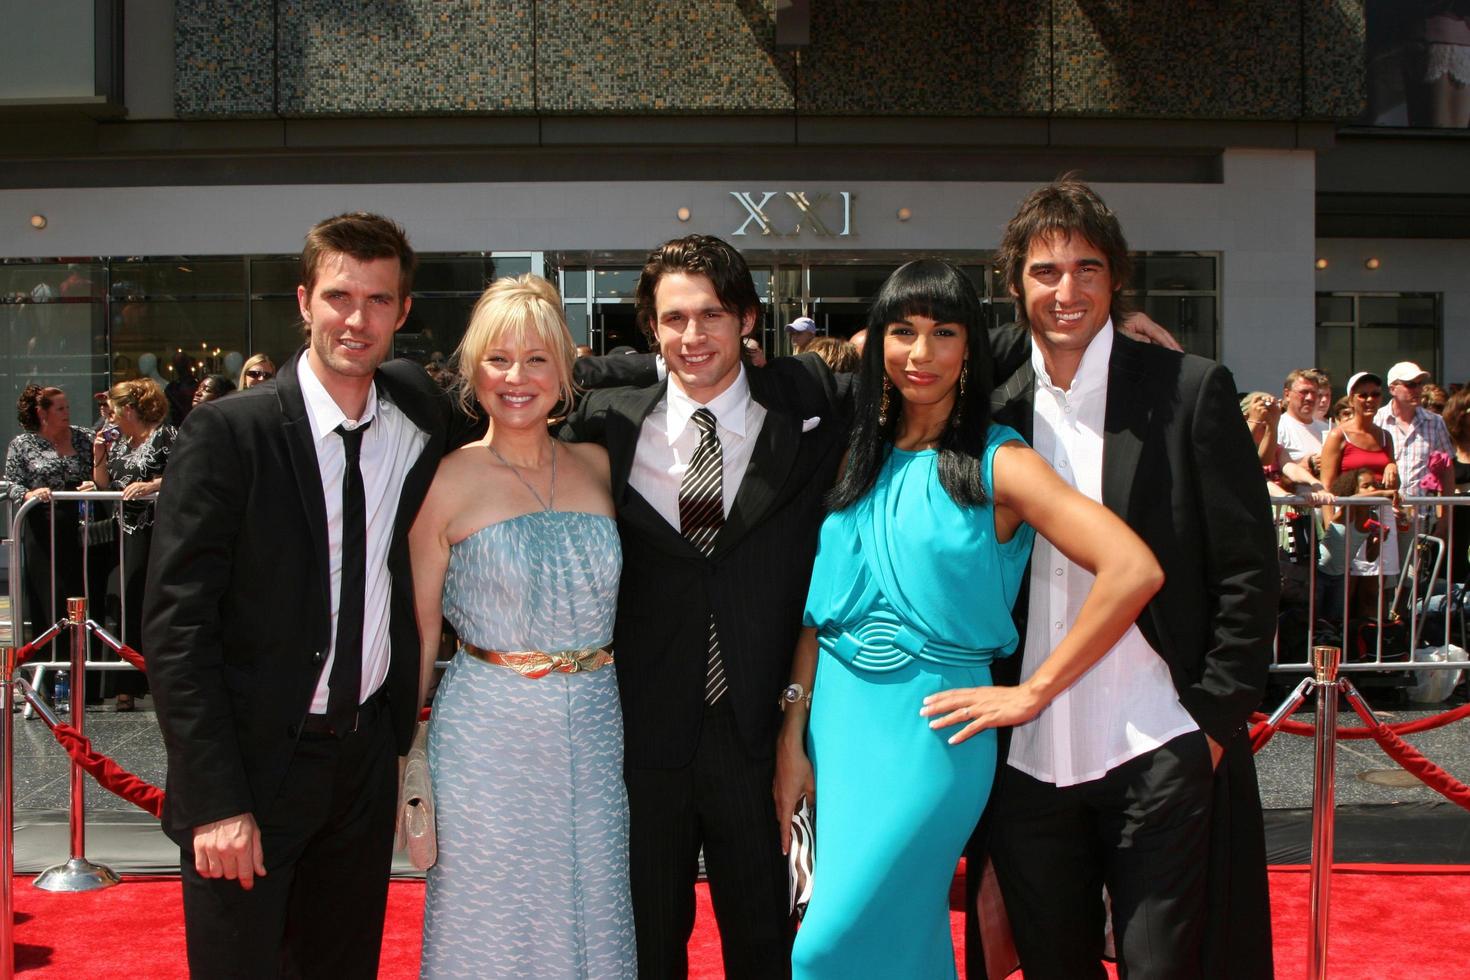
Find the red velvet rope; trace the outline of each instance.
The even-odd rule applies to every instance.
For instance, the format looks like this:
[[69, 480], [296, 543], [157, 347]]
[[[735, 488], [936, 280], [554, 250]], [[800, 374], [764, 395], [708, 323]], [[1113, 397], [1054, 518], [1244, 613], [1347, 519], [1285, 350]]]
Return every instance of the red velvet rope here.
[[[1439, 714], [1390, 725], [1377, 722], [1384, 729], [1396, 735], [1412, 734], [1439, 728], [1470, 716], [1470, 701], [1463, 705]], [[1309, 737], [1315, 736], [1316, 728], [1315, 724], [1284, 719], [1277, 729], [1291, 734]], [[1376, 738], [1372, 729], [1359, 726], [1340, 726], [1337, 731], [1337, 739], [1344, 740]], [[1252, 722], [1259, 723], [1252, 731], [1253, 745], [1256, 740], [1258, 730], [1264, 726], [1267, 716], [1261, 713], [1254, 713], [1251, 717]], [[1256, 749], [1270, 739], [1269, 733]]]
[[127, 645], [123, 644], [116, 648], [115, 652], [123, 659], [140, 671], [146, 672], [146, 665], [144, 660], [140, 654]]
[[51, 731], [74, 762], [94, 777], [100, 786], [157, 817], [161, 817], [164, 798], [163, 791], [122, 768], [108, 757], [97, 752], [88, 738], [69, 725], [60, 723], [51, 727]]
[[1349, 702], [1367, 725], [1366, 731], [1375, 739], [1381, 748], [1403, 768], [1418, 777], [1425, 785], [1461, 807], [1470, 810], [1470, 788], [1421, 755], [1414, 747], [1405, 742], [1389, 727], [1374, 717], [1371, 711], [1358, 698], [1349, 698]]

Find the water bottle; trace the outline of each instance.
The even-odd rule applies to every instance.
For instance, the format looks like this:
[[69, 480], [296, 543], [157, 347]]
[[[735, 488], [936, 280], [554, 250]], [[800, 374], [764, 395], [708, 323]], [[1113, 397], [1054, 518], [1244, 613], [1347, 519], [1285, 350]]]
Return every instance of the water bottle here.
[[56, 710], [61, 713], [69, 712], [70, 692], [69, 671], [58, 671], [53, 684], [53, 700]]

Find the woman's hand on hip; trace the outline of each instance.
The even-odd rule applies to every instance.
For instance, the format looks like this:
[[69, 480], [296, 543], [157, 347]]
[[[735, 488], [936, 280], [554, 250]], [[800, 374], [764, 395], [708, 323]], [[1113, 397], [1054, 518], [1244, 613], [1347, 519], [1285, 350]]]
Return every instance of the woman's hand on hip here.
[[1034, 718], [1045, 704], [1023, 685], [949, 689], [926, 697], [919, 715], [931, 718], [930, 728], [939, 729], [963, 723], [964, 727], [948, 739], [949, 744], [957, 744], [986, 729], [1018, 725]]

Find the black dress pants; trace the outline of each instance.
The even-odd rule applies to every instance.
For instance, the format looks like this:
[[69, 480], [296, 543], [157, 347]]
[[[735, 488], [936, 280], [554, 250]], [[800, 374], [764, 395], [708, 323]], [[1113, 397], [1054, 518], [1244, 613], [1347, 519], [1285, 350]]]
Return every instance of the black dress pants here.
[[390, 871], [397, 792], [397, 763], [392, 728], [385, 711], [376, 711], [356, 733], [343, 737], [302, 734], [281, 792], [266, 812], [254, 814], [261, 830], [266, 871], [247, 892], [235, 880], [202, 878], [195, 869], [192, 848], [182, 852], [183, 894], [189, 965], [193, 978], [320, 978], [324, 980], [369, 980], [377, 975]]
[[687, 945], [695, 922], [695, 890], [699, 851], [703, 847], [711, 898], [721, 937], [725, 976], [731, 980], [777, 980], [790, 976], [793, 933], [788, 907], [786, 860], [780, 850], [772, 790], [774, 758], [752, 759], [746, 751], [728, 705], [717, 705], [707, 711], [693, 763], [680, 769], [626, 769], [630, 809], [631, 884], [640, 980], [681, 980], [688, 975]]
[[989, 845], [1026, 980], [1090, 980], [1103, 977], [1104, 884], [1110, 897], [1120, 979], [1129, 980], [1195, 980], [1203, 975], [1202, 942], [1206, 911], [1213, 773], [1206, 737], [1199, 731], [1180, 736], [1090, 782], [1059, 788], [1004, 765], [998, 775]]

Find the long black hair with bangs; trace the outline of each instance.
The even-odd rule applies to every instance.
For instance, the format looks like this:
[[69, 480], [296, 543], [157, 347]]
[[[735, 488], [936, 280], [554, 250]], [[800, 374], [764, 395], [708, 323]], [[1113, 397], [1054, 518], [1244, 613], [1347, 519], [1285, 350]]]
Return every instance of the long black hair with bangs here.
[[963, 397], [957, 397], [938, 443], [938, 477], [943, 488], [958, 505], [977, 506], [987, 502], [980, 465], [988, 435], [993, 369], [988, 333], [982, 321], [982, 307], [973, 284], [958, 268], [936, 259], [920, 259], [906, 263], [888, 277], [873, 302], [868, 315], [868, 337], [858, 374], [853, 421], [845, 470], [826, 498], [829, 508], [840, 511], [856, 502], [871, 489], [892, 449], [902, 422], [902, 395], [893, 387], [886, 421], [879, 423], [885, 378], [884, 342], [889, 326], [909, 316], [925, 316], [939, 323], [954, 323], [965, 327], [967, 371]]

